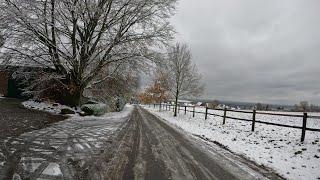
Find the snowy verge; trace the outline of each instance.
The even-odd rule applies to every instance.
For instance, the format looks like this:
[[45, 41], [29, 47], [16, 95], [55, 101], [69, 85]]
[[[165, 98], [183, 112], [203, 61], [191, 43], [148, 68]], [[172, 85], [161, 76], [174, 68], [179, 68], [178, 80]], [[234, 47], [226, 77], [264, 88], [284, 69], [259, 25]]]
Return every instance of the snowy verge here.
[[123, 110], [119, 112], [113, 112], [105, 113], [104, 115], [100, 116], [92, 116], [94, 115], [89, 116], [85, 116], [73, 115], [69, 118], [70, 120], [85, 121], [102, 121], [106, 120], [109, 122], [116, 122], [123, 121], [123, 120], [128, 118], [131, 114], [133, 112], [134, 106], [127, 104], [126, 104]]
[[130, 115], [134, 109], [134, 106], [129, 104], [126, 104], [123, 109], [122, 111], [118, 112], [111, 112], [107, 113], [100, 117], [102, 118], [106, 118], [113, 117], [122, 118], [126, 117]]
[[98, 116], [85, 116], [83, 117], [78, 114], [79, 112], [80, 114], [81, 110], [80, 108], [75, 109], [68, 106], [59, 104], [60, 103], [44, 102], [37, 102], [32, 100], [28, 100], [28, 101], [21, 102], [23, 106], [29, 109], [31, 109], [43, 111], [55, 114], [60, 114], [61, 110], [64, 109], [69, 109], [75, 112], [75, 114], [68, 114], [68, 116], [73, 117], [80, 118], [84, 120], [87, 119], [104, 119], [108, 117], [112, 117], [114, 116], [118, 118], [122, 118], [127, 116], [132, 112], [134, 107], [131, 105], [126, 104], [123, 110], [119, 112], [115, 112], [105, 113], [104, 115]]
[[[168, 122], [194, 135], [200, 136], [214, 142], [215, 141], [227, 147], [228, 149], [237, 154], [242, 155], [260, 164], [271, 168], [278, 172], [281, 175], [289, 179], [320, 179], [320, 141], [320, 133], [307, 131], [306, 139], [304, 143], [300, 143], [300, 138], [301, 130], [297, 130], [293, 129], [274, 126], [269, 126], [260, 124], [256, 124], [256, 131], [251, 133], [251, 123], [247, 122], [231, 120], [227, 119], [227, 123], [222, 126], [222, 119], [219, 117], [209, 116], [206, 121], [202, 115], [198, 114], [193, 118], [191, 112], [184, 116], [182, 112], [175, 119], [172, 112], [164, 111], [159, 112], [159, 108], [156, 109], [144, 107], [152, 113], [162, 118]], [[278, 117], [281, 122], [287, 123], [293, 120], [286, 118]], [[320, 127], [320, 121], [313, 122], [313, 126]]]
[[55, 114], [59, 114], [60, 113], [62, 109], [69, 109], [77, 113], [72, 116], [78, 115], [77, 114], [78, 111], [74, 108], [72, 108], [68, 106], [59, 104], [60, 103], [44, 102], [38, 102], [33, 100], [30, 100], [22, 102], [22, 105], [27, 108], [30, 109], [38, 110], [47, 112]]

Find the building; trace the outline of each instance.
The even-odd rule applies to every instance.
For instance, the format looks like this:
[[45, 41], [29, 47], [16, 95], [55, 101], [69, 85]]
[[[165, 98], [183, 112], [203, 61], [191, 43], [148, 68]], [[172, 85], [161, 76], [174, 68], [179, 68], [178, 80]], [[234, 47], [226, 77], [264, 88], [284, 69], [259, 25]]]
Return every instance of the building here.
[[22, 98], [22, 92], [18, 82], [12, 77], [13, 74], [18, 67], [14, 66], [0, 66], [0, 94], [7, 97], [18, 98]]
[[[42, 70], [44, 69], [40, 67], [36, 67], [28, 66], [29, 67], [23, 66], [1, 65], [0, 66], [0, 95], [13, 98], [24, 98], [23, 92], [22, 89], [24, 88], [20, 81], [14, 78], [14, 73], [18, 72], [22, 72], [32, 71], [36, 72], [40, 70]], [[19, 70], [23, 68], [24, 71], [21, 71]]]

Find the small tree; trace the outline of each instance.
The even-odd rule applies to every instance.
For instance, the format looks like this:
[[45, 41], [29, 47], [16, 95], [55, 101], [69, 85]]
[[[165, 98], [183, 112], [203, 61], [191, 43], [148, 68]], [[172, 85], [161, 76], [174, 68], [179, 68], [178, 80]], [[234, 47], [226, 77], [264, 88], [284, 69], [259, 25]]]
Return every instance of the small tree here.
[[310, 110], [310, 107], [308, 102], [306, 101], [302, 101], [298, 104], [295, 104], [294, 107], [294, 111], [301, 111], [305, 112]]
[[168, 78], [167, 74], [165, 74], [159, 67], [156, 72], [152, 83], [140, 96], [140, 101], [144, 103], [160, 103], [168, 100], [170, 91], [169, 89]]
[[255, 105], [256, 109], [257, 110], [263, 110], [263, 105], [260, 103], [258, 103]]
[[212, 108], [213, 109], [217, 108], [220, 103], [218, 100], [214, 100], [213, 102], [209, 103], [208, 104], [208, 108]]
[[269, 111], [270, 108], [268, 104], [265, 106], [265, 110], [268, 111]]
[[309, 107], [309, 103], [306, 101], [302, 101], [301, 100], [300, 105], [301, 110], [305, 112], [308, 111]]
[[176, 45], [168, 49], [168, 60], [167, 69], [169, 76], [168, 78], [172, 87], [170, 89], [173, 96], [175, 100], [175, 105], [174, 116], [177, 116], [177, 107], [179, 97], [194, 96], [198, 96], [203, 91], [204, 87], [201, 83], [201, 76], [198, 72], [196, 67], [191, 61], [191, 53], [189, 49], [186, 44], [181, 44], [177, 43]]

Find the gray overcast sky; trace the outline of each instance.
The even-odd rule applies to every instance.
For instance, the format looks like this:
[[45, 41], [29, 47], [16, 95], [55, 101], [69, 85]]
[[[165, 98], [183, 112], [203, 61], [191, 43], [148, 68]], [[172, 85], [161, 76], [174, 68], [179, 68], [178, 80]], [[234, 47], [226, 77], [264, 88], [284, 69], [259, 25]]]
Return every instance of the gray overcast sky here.
[[180, 0], [176, 14], [172, 20], [177, 32], [177, 40], [185, 42], [190, 46], [193, 56], [193, 61], [197, 64], [199, 71], [203, 74], [206, 88], [204, 97], [223, 100], [244, 101], [290, 104], [305, 100], [320, 105], [320, 0]]

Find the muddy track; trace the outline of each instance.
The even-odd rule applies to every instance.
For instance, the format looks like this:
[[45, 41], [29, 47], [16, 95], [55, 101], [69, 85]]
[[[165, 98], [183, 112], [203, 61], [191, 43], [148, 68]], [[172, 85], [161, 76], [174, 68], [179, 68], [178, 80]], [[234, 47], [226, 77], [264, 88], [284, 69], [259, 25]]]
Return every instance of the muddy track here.
[[[195, 179], [268, 179], [264, 174], [240, 162], [235, 162], [215, 152], [210, 152], [204, 143], [184, 135], [161, 120], [140, 107], [136, 107], [132, 115], [131, 119], [123, 130], [125, 133], [119, 136], [117, 145], [115, 145], [114, 150], [110, 151], [109, 155], [105, 156], [110, 158], [102, 158], [99, 167], [105, 167], [105, 174], [103, 176], [89, 176], [93, 179], [150, 179], [154, 180], [161, 179], [184, 179], [182, 180]], [[279, 179], [278, 176], [268, 176], [274, 179]]]

